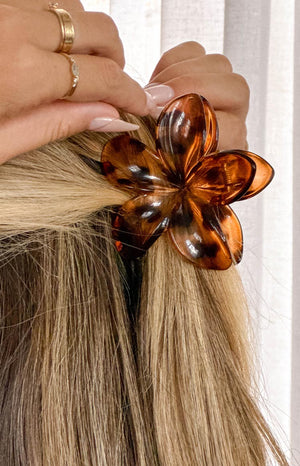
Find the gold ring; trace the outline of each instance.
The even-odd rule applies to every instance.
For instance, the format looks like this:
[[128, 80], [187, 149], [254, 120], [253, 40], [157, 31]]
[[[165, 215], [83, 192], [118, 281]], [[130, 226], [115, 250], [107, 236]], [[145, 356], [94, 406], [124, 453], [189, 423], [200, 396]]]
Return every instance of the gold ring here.
[[63, 9], [58, 8], [58, 3], [49, 3], [48, 7], [49, 11], [51, 11], [56, 14], [57, 18], [58, 18], [61, 29], [61, 41], [59, 46], [56, 52], [60, 52], [69, 53], [71, 50], [74, 42], [75, 36], [75, 32], [73, 23], [71, 15], [67, 11]]
[[79, 68], [74, 58], [70, 55], [63, 53], [59, 53], [62, 55], [65, 57], [66, 57], [70, 64], [70, 68], [72, 76], [72, 84], [70, 90], [61, 98], [63, 99], [66, 97], [72, 96], [74, 93], [78, 84], [79, 80]]

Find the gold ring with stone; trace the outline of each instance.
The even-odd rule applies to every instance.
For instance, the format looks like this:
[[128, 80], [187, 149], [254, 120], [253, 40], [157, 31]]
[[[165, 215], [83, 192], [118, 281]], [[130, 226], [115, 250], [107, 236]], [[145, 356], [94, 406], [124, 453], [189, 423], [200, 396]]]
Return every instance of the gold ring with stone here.
[[49, 11], [51, 11], [56, 14], [57, 18], [58, 18], [61, 29], [61, 41], [59, 46], [56, 52], [70, 53], [74, 42], [75, 36], [75, 32], [73, 23], [72, 18], [69, 12], [63, 9], [58, 8], [58, 3], [49, 3], [48, 7]]
[[66, 97], [72, 96], [74, 93], [78, 84], [79, 80], [79, 68], [75, 60], [72, 56], [65, 53], [59, 53], [62, 55], [67, 58], [70, 64], [70, 68], [72, 76], [72, 84], [69, 90], [62, 98], [63, 99]]

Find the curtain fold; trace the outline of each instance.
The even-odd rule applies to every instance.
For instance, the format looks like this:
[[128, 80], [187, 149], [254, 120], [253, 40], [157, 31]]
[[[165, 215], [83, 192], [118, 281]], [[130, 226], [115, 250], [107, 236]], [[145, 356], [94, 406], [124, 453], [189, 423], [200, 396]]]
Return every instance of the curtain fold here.
[[118, 27], [124, 46], [127, 65], [125, 70], [142, 85], [146, 84], [161, 54], [166, 50], [184, 41], [195, 40], [201, 43], [208, 53], [223, 53], [231, 60], [233, 71], [245, 77], [251, 90], [249, 114], [247, 120], [249, 149], [265, 157], [275, 167], [275, 177], [269, 188], [258, 196], [246, 202], [235, 203], [234, 208], [240, 218], [244, 233], [245, 252], [240, 268], [253, 317], [258, 351], [258, 366], [262, 373], [260, 384], [265, 400], [267, 417], [281, 439], [284, 450], [293, 452], [292, 465], [300, 464], [300, 262], [300, 208], [297, 202], [300, 196], [300, 166], [299, 159], [300, 135], [298, 130], [300, 119], [300, 97], [299, 93], [300, 75], [300, 34], [298, 25], [300, 21], [300, 2], [296, 0], [204, 0], [134, 0], [82, 0], [86, 8], [95, 11], [103, 11], [111, 15]]

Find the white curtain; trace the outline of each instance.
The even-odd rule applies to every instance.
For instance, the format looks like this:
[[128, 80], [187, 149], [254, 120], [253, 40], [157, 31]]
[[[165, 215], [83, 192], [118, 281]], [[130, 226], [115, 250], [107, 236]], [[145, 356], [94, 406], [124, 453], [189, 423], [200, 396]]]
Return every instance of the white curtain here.
[[300, 459], [300, 235], [300, 206], [296, 203], [300, 196], [300, 133], [296, 131], [300, 121], [300, 31], [296, 28], [300, 19], [300, 0], [84, 0], [85, 9], [109, 13], [118, 26], [124, 45], [127, 64], [126, 71], [141, 84], [145, 85], [162, 53], [166, 50], [184, 41], [195, 40], [201, 43], [208, 53], [223, 53], [230, 59], [235, 72], [242, 74], [247, 80], [251, 90], [250, 108], [247, 122], [249, 149], [265, 157], [275, 168], [275, 179], [265, 192], [248, 201], [235, 204], [234, 208], [240, 218], [244, 234], [245, 251], [240, 269], [252, 311], [258, 348], [258, 363], [261, 374], [261, 385], [267, 409], [266, 415], [280, 438], [282, 446], [291, 458], [291, 464], [296, 465]]

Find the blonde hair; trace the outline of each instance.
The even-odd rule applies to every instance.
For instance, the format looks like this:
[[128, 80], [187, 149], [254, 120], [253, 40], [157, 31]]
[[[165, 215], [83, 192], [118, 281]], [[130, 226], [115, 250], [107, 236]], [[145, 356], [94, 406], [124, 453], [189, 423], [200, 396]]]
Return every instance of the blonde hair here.
[[[96, 167], [103, 144], [114, 135], [85, 132], [65, 140], [53, 143], [9, 161], [0, 167], [0, 295], [1, 299], [0, 390], [0, 463], [8, 465], [73, 465], [156, 465], [171, 466], [192, 465], [225, 466], [266, 465], [270, 459], [281, 465], [287, 465], [287, 461], [258, 409], [250, 352], [248, 312], [241, 283], [235, 266], [226, 271], [200, 270], [182, 260], [163, 236], [152, 246], [143, 260], [125, 266], [116, 253], [111, 235], [110, 218], [111, 206], [123, 203], [127, 195], [108, 184]], [[153, 121], [149, 118], [138, 119], [130, 115], [122, 115], [128, 121], [140, 123], [140, 130], [132, 135], [153, 148]], [[141, 274], [135, 272], [135, 266], [141, 268]]]

